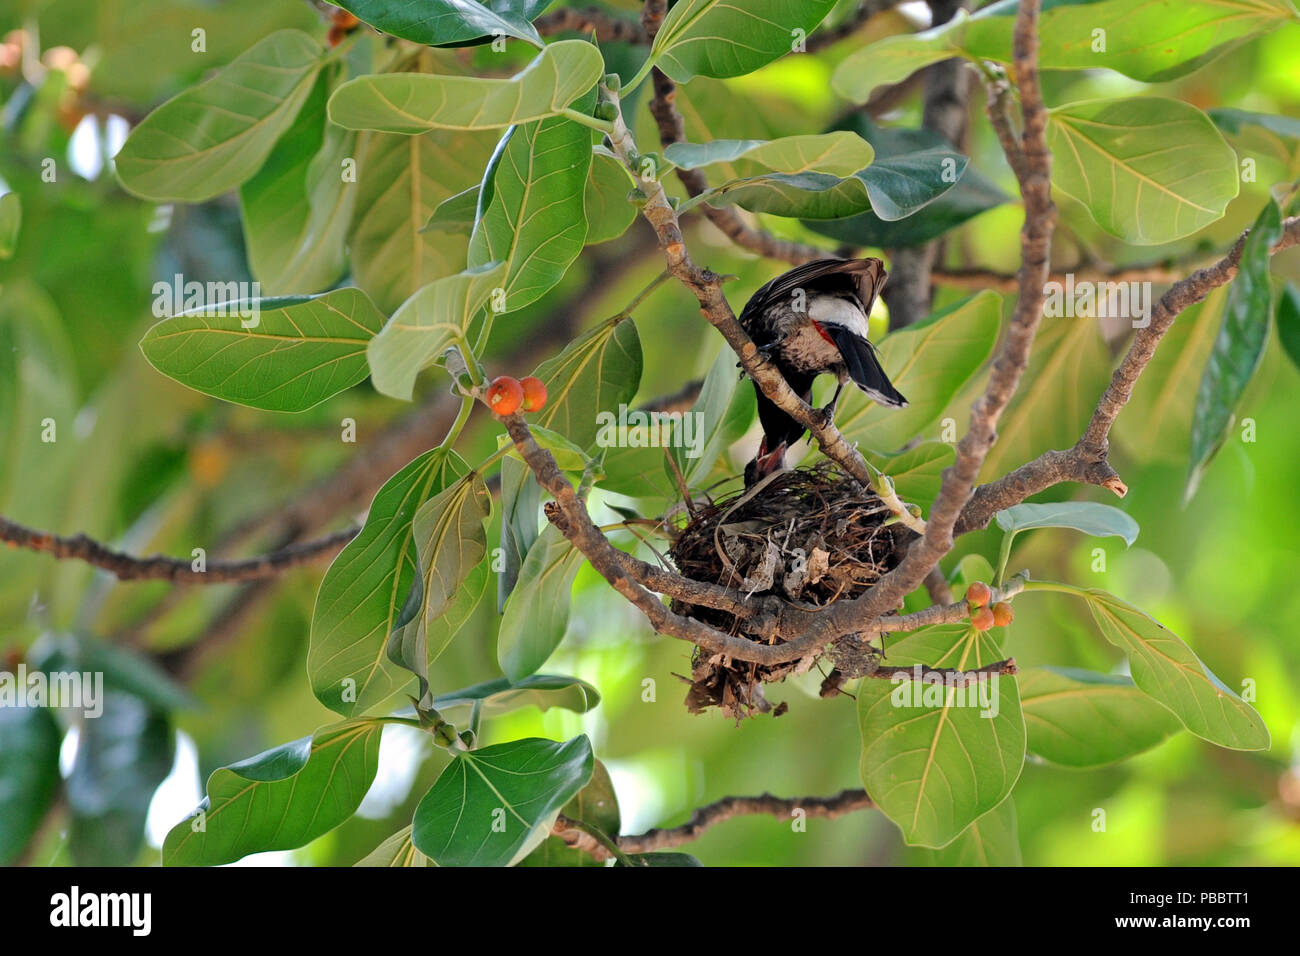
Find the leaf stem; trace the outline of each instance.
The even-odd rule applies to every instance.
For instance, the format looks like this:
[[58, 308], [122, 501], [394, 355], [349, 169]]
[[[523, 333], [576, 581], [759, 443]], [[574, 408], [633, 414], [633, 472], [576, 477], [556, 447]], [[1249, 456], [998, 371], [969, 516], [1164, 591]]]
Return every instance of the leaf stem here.
[[614, 127], [611, 121], [601, 119], [571, 108], [564, 108], [559, 114], [580, 124], [607, 134], [613, 135]]

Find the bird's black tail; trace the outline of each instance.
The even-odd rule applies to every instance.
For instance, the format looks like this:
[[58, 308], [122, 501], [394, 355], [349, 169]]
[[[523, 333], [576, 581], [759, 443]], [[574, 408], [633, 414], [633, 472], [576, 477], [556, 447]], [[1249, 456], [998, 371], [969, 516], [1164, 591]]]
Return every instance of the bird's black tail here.
[[826, 328], [843, 358], [850, 378], [869, 396], [878, 403], [893, 407], [903, 407], [908, 404], [906, 399], [891, 383], [878, 358], [872, 345], [864, 338], [846, 328], [827, 324]]
[[[765, 396], [758, 383], [754, 382], [759, 420], [763, 430], [766, 449], [771, 450], [782, 444], [792, 445], [803, 436], [806, 429], [771, 400]], [[786, 381], [805, 403], [811, 403], [812, 376], [786, 373]]]

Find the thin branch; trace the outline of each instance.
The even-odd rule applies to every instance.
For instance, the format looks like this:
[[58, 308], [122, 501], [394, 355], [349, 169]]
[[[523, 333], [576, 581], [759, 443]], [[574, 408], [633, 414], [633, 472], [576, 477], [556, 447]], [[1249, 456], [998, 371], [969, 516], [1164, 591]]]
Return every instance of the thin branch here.
[[643, 27], [634, 20], [621, 18], [596, 8], [578, 9], [565, 8], [543, 15], [533, 22], [540, 35], [545, 36], [573, 32], [588, 37], [594, 36], [599, 43], [624, 42], [635, 44], [649, 44], [649, 39]]
[[[958, 534], [986, 527], [994, 514], [1054, 485], [1066, 482], [1086, 483], [1104, 487], [1122, 497], [1128, 489], [1108, 461], [1110, 428], [1131, 396], [1136, 382], [1154, 355], [1157, 346], [1180, 312], [1205, 298], [1214, 289], [1228, 283], [1235, 277], [1248, 229], [1220, 260], [1175, 282], [1158, 301], [1148, 326], [1137, 331], [1127, 352], [1098, 403], [1086, 431], [1071, 449], [1048, 451], [997, 480], [977, 488], [965, 507], [954, 531]], [[1271, 255], [1300, 244], [1300, 216], [1284, 219], [1282, 236], [1272, 248]]]
[[715, 825], [742, 815], [769, 815], [788, 822], [797, 811], [803, 811], [806, 816], [830, 819], [861, 810], [874, 808], [874, 803], [863, 789], [847, 789], [832, 797], [814, 797], [781, 798], [769, 794], [753, 797], [727, 797], [695, 810], [687, 823], [676, 827], [653, 829], [638, 835], [619, 836], [617, 843], [625, 853], [642, 853], [671, 848], [694, 841]]
[[13, 546], [48, 554], [62, 560], [80, 560], [111, 573], [121, 580], [166, 580], [177, 583], [223, 583], [258, 580], [272, 577], [288, 569], [333, 556], [357, 534], [359, 529], [355, 527], [336, 532], [315, 540], [293, 545], [258, 557], [234, 560], [207, 560], [205, 570], [195, 570], [191, 559], [178, 559], [157, 555], [141, 558], [119, 552], [83, 534], [66, 537], [29, 528], [0, 515], [0, 540]]
[[[1075, 282], [1147, 282], [1160, 285], [1173, 283], [1186, 276], [1186, 267], [1180, 268], [1172, 264], [1161, 263], [1108, 269], [1091, 266], [1080, 266], [1073, 269], [1055, 269], [1049, 277], [1049, 281], [1063, 283], [1072, 275]], [[1018, 287], [1018, 275], [977, 268], [965, 269], [961, 268], [947, 269], [936, 267], [932, 272], [932, 281], [955, 288], [976, 290], [991, 289], [1002, 292], [1012, 291]]]

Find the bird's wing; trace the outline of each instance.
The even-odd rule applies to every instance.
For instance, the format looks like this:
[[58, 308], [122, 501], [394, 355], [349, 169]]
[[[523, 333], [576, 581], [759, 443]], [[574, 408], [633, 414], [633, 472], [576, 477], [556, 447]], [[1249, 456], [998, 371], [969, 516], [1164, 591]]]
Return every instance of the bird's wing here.
[[820, 278], [840, 274], [854, 277], [865, 312], [869, 313], [871, 306], [887, 278], [882, 261], [876, 258], [846, 259], [827, 258], [806, 262], [778, 276], [757, 290], [746, 305], [741, 315], [742, 323], [750, 315], [761, 311], [771, 304], [787, 298], [797, 289], [806, 287]]
[[870, 342], [863, 337], [842, 326], [828, 324], [824, 327], [842, 356], [849, 376], [865, 393], [878, 403], [893, 407], [903, 407], [908, 404], [906, 399], [891, 383]]

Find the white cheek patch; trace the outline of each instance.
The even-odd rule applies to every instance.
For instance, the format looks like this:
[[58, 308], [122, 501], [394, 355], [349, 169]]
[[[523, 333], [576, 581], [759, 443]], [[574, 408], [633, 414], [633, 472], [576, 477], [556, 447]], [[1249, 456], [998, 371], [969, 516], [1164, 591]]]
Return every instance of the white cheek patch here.
[[868, 338], [868, 324], [867, 317], [857, 305], [849, 300], [838, 296], [823, 296], [811, 297], [808, 306], [808, 315], [812, 320], [822, 324], [833, 324], [843, 327], [865, 339]]

